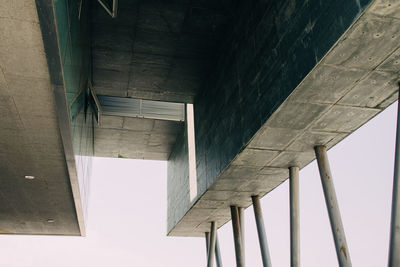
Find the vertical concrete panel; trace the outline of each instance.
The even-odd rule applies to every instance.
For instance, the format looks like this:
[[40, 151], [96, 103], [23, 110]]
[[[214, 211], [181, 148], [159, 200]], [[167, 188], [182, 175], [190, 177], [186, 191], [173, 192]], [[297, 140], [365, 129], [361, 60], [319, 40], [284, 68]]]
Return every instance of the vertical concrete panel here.
[[61, 55], [61, 60], [63, 75], [64, 90], [68, 104], [69, 117], [72, 134], [73, 151], [75, 158], [75, 170], [78, 178], [81, 203], [84, 217], [87, 217], [87, 205], [92, 162], [91, 157], [94, 153], [93, 142], [94, 120], [94, 116], [90, 106], [87, 100], [89, 95], [88, 86], [90, 64], [90, 48], [88, 12], [89, 3], [83, 0], [81, 8], [78, 0], [56, 0], [54, 3], [57, 27], [57, 34]]
[[168, 161], [167, 167], [168, 175], [167, 187], [168, 193], [167, 205], [168, 219], [168, 230], [170, 230], [183, 216], [190, 207], [189, 184], [189, 170], [188, 147], [186, 129], [184, 126], [181, 133], [177, 138], [177, 141]]

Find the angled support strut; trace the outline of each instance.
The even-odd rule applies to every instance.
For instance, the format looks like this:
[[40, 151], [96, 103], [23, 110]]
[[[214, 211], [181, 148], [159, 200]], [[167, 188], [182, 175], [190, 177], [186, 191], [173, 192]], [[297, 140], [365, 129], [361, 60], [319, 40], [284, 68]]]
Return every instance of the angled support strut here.
[[328, 160], [325, 146], [315, 146], [315, 152], [319, 169], [322, 185], [331, 226], [332, 231], [335, 243], [336, 251], [337, 256], [340, 267], [350, 267], [352, 266], [343, 226], [335, 190]]
[[[397, 125], [395, 157], [394, 176], [393, 182], [392, 203], [391, 223], [390, 234], [389, 257], [388, 266], [393, 267], [400, 266], [400, 185], [399, 181], [400, 171], [400, 113], [400, 104], [398, 103]], [[400, 81], [399, 83], [399, 98], [400, 96]]]

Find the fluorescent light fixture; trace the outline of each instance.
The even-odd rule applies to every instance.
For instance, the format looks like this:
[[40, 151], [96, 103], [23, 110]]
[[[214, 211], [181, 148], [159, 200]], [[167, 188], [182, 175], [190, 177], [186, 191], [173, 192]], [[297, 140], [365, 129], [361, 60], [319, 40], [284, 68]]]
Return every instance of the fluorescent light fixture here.
[[27, 179], [31, 179], [29, 180], [35, 179], [35, 176], [29, 175], [25, 175], [24, 178]]
[[47, 222], [50, 223], [54, 223], [55, 221], [55, 219], [47, 219]]

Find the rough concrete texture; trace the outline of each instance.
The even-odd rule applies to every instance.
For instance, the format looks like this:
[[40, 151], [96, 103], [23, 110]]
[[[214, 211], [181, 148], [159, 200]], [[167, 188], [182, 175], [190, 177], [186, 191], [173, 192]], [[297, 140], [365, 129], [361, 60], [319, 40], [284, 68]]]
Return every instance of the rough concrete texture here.
[[177, 209], [170, 208], [170, 203], [185, 203], [190, 197], [190, 193], [189, 188], [190, 184], [189, 181], [188, 148], [188, 140], [186, 128], [186, 124], [179, 135], [178, 135], [176, 143], [168, 160], [167, 177], [174, 177], [174, 179], [167, 178], [167, 187], [168, 219], [173, 218], [182, 218], [185, 214], [186, 210], [179, 208], [175, 208]]
[[[60, 134], [53, 89], [51, 84], [35, 2], [30, 0], [19, 1], [0, 1], [0, 140], [0, 233], [9, 234], [39, 234], [80, 235], [78, 223]], [[26, 175], [36, 176], [33, 180], [24, 179]]]
[[123, 97], [128, 97], [176, 102], [191, 102], [200, 89], [209, 72], [218, 53], [218, 45], [230, 18], [232, 5], [226, 1], [190, 1], [186, 0], [172, 1], [152, 1], [118, 0], [118, 15], [115, 19], [111, 18], [97, 2], [97, 0], [91, 0], [92, 20], [93, 82], [98, 94]]
[[[324, 145], [330, 148], [369, 120], [397, 99], [397, 82], [400, 74], [399, 56], [400, 42], [400, 6], [396, 1], [378, 0], [372, 2], [335, 44], [330, 50], [295, 88], [282, 104], [278, 107], [238, 154], [215, 179], [207, 179], [206, 190], [200, 192], [198, 198], [191, 203], [187, 199], [174, 204], [183, 210], [184, 217], [169, 217], [169, 236], [203, 236], [205, 231], [210, 230], [210, 221], [216, 221], [218, 228], [230, 220], [229, 205], [248, 207], [251, 203], [251, 195], [257, 194], [263, 196], [288, 178], [288, 167], [296, 165], [302, 168], [316, 158], [312, 149], [316, 145]], [[319, 24], [310, 24], [310, 29], [305, 28], [306, 35], [302, 38], [307, 39], [307, 33]], [[295, 57], [291, 64], [302, 64]], [[310, 51], [311, 55], [318, 51]], [[328, 28], [323, 30], [330, 32]]]
[[94, 134], [95, 138], [94, 140], [95, 156], [119, 158], [147, 159], [148, 160], [168, 160], [170, 154], [175, 143], [177, 136], [181, 131], [183, 123], [179, 122], [160, 120], [104, 115], [101, 118], [101, 124], [96, 126]]

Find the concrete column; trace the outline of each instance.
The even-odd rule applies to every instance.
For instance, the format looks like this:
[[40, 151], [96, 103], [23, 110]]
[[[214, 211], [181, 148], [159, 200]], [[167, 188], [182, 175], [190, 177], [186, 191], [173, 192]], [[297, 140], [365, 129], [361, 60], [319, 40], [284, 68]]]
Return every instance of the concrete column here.
[[217, 231], [215, 222], [211, 222], [211, 228], [209, 236], [208, 256], [207, 267], [212, 267], [214, 262], [215, 251], [216, 241], [216, 231]]
[[259, 199], [259, 196], [252, 196], [253, 207], [254, 211], [257, 228], [261, 252], [263, 264], [264, 267], [271, 267], [271, 261], [268, 246], [267, 240], [264, 223], [263, 218], [262, 211]]
[[241, 235], [240, 222], [238, 208], [235, 206], [231, 206], [231, 212], [232, 222], [233, 234], [235, 246], [236, 261], [237, 267], [245, 267], [244, 260], [242, 253], [242, 242]]
[[300, 267], [300, 244], [299, 211], [299, 167], [290, 167], [289, 170], [290, 194], [290, 225], [291, 257], [291, 267]]
[[244, 219], [244, 208], [242, 207], [238, 207], [239, 219], [241, 233], [242, 251], [243, 262], [245, 262], [245, 235], [244, 224], [245, 226]]
[[341, 267], [350, 267], [352, 266], [343, 226], [339, 209], [335, 190], [328, 160], [325, 146], [315, 146], [315, 151], [318, 165], [326, 203], [335, 244], [339, 265]]
[[[395, 156], [394, 177], [393, 181], [392, 204], [391, 222], [390, 235], [389, 254], [389, 258], [388, 267], [395, 267], [400, 266], [400, 185], [399, 181], [400, 171], [399, 167], [400, 161], [400, 104], [398, 103], [397, 125], [396, 140]], [[399, 93], [400, 91], [400, 81], [399, 83]]]

